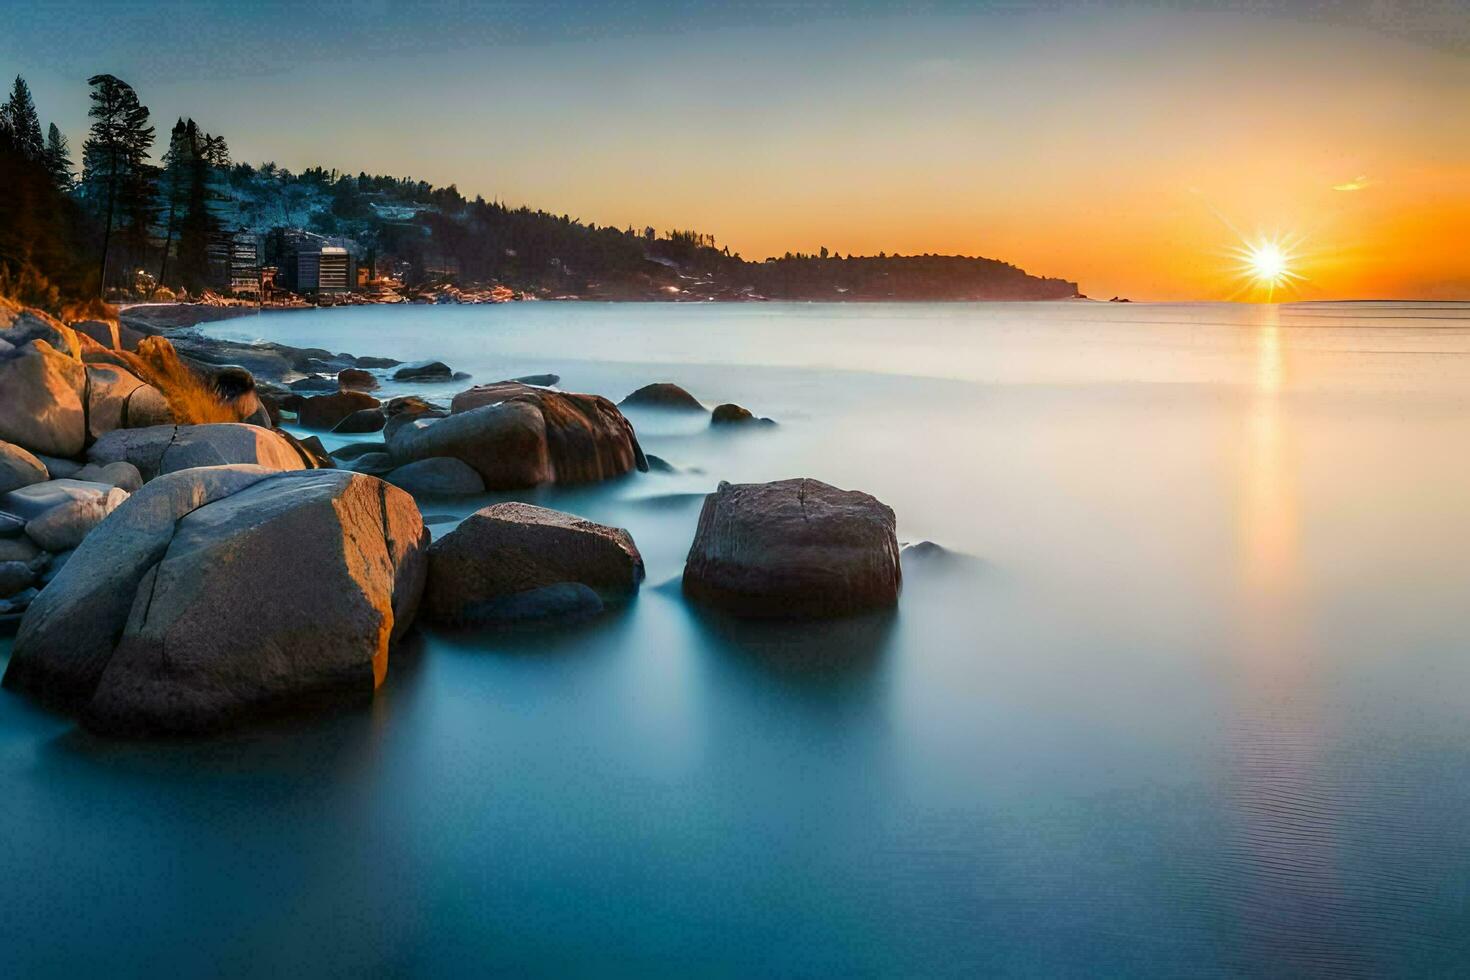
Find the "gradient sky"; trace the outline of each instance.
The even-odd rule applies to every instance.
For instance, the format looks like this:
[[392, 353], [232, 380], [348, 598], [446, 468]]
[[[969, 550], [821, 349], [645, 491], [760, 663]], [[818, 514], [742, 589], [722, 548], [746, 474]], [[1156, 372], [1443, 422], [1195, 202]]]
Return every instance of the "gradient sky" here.
[[1041, 3], [771, 4], [370, 2], [0, 1], [0, 73], [26, 76], [44, 122], [57, 121], [78, 148], [86, 130], [86, 76], [105, 70], [133, 83], [163, 132], [181, 113], [226, 136], [236, 159], [407, 175], [600, 223], [702, 229], [749, 258], [826, 246], [841, 253], [944, 252], [1000, 257], [1034, 273], [1078, 280], [1085, 293], [1151, 299], [1223, 299], [1241, 294], [1229, 248], [1261, 234], [1301, 238], [1298, 298], [1470, 298], [1470, 15], [1463, 0], [1355, 3]]

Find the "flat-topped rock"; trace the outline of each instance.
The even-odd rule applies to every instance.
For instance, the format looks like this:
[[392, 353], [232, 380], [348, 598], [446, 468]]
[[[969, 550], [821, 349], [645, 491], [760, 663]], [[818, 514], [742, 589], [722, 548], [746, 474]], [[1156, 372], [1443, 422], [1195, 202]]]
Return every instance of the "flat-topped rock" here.
[[683, 576], [683, 589], [690, 597], [741, 616], [805, 618], [840, 615], [896, 604], [903, 580], [893, 510], [866, 493], [842, 490], [812, 479], [795, 479], [763, 484], [722, 484], [705, 499]]
[[374, 478], [337, 470], [279, 472], [252, 465], [183, 470], [160, 477], [134, 495], [84, 541], [60, 572], [31, 604], [20, 627], [4, 684], [79, 715], [93, 729], [116, 732], [199, 732], [220, 729], [280, 708], [331, 695], [367, 695], [385, 679], [392, 643], [410, 626], [422, 590], [428, 535], [410, 496]]
[[424, 615], [441, 623], [462, 624], [506, 622], [589, 610], [588, 593], [599, 603], [624, 600], [636, 592], [645, 574], [642, 558], [628, 531], [587, 521], [565, 513], [522, 503], [502, 503], [478, 510], [429, 548], [429, 577], [424, 600]]

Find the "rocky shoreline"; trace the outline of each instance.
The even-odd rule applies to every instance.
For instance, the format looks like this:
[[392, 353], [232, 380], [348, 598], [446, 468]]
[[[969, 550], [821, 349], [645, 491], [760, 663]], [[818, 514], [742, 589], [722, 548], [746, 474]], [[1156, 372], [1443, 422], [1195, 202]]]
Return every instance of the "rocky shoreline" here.
[[[484, 507], [432, 543], [418, 500], [601, 481], [668, 465], [645, 455], [624, 408], [708, 414], [711, 426], [772, 425], [737, 405], [706, 406], [673, 383], [651, 383], [616, 404], [601, 395], [561, 391], [553, 374], [470, 385], [448, 365], [208, 339], [181, 328], [230, 315], [230, 307], [160, 306], [126, 309], [118, 320], [69, 323], [0, 300], [0, 627], [17, 633], [3, 685], [77, 717], [92, 731], [122, 734], [189, 734], [224, 729], [285, 708], [370, 694], [386, 681], [394, 648], [412, 627], [481, 629], [588, 618], [637, 594], [643, 561], [629, 532], [521, 502]], [[903, 579], [893, 511], [869, 495], [799, 478], [767, 484], [721, 485], [706, 498], [682, 581], [686, 597], [733, 615], [797, 619], [843, 615], [896, 604]], [[461, 385], [446, 403], [414, 395], [380, 400], [369, 393], [389, 380]], [[372, 437], [328, 452], [317, 437], [295, 437], [282, 426]]]

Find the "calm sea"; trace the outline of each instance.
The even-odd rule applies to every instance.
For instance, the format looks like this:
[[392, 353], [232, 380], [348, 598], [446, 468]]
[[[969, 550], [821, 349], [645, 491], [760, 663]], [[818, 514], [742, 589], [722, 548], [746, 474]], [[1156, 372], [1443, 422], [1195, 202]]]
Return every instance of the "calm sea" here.
[[[632, 530], [650, 573], [637, 602], [596, 622], [559, 630], [415, 639], [370, 707], [194, 743], [108, 743], [0, 692], [0, 974], [11, 976], [304, 975], [1025, 976], [1466, 974], [1470, 958], [1470, 305], [623, 305], [534, 303], [479, 307], [381, 307], [270, 314], [213, 325], [214, 334], [410, 359], [436, 357], [482, 381], [555, 371], [565, 388], [619, 397], [650, 381], [676, 381], [709, 404], [733, 400], [781, 424], [754, 432], [712, 433], [701, 421], [633, 414], [643, 445], [680, 469], [523, 497]], [[901, 541], [935, 540], [956, 556], [910, 566], [897, 613], [811, 626], [745, 625], [694, 609], [676, 587], [702, 496], [717, 483], [798, 476], [870, 491], [896, 509]], [[463, 516], [486, 500], [422, 504], [428, 514]]]

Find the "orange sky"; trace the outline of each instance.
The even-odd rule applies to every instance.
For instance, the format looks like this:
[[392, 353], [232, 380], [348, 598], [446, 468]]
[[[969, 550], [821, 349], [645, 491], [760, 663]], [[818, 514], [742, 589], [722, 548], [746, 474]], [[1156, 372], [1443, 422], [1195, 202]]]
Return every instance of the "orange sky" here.
[[[1033, 273], [1075, 279], [1090, 295], [1161, 299], [1225, 299], [1240, 292], [1228, 251], [1242, 235], [1275, 234], [1302, 238], [1300, 298], [1470, 297], [1470, 27], [1449, 15], [1421, 23], [1394, 2], [1307, 8], [1261, 1], [1273, 13], [1182, 12], [1111, 2], [1039, 13], [935, 12], [769, 16], [669, 24], [660, 7], [641, 20], [615, 19], [574, 31], [562, 24], [450, 24], [451, 3], [428, 32], [393, 29], [365, 35], [366, 18], [335, 32], [282, 32], [228, 4], [177, 9], [156, 23], [125, 20], [69, 35], [61, 17], [0, 44], [0, 67], [11, 63], [31, 80], [43, 118], [58, 118], [78, 146], [85, 130], [85, 74], [109, 69], [133, 81], [160, 121], [185, 113], [228, 138], [236, 159], [409, 175], [606, 224], [700, 229], [752, 259], [792, 251], [975, 253], [1011, 261]], [[156, 58], [160, 34], [222, 30], [223, 17], [239, 18], [210, 59]]]

